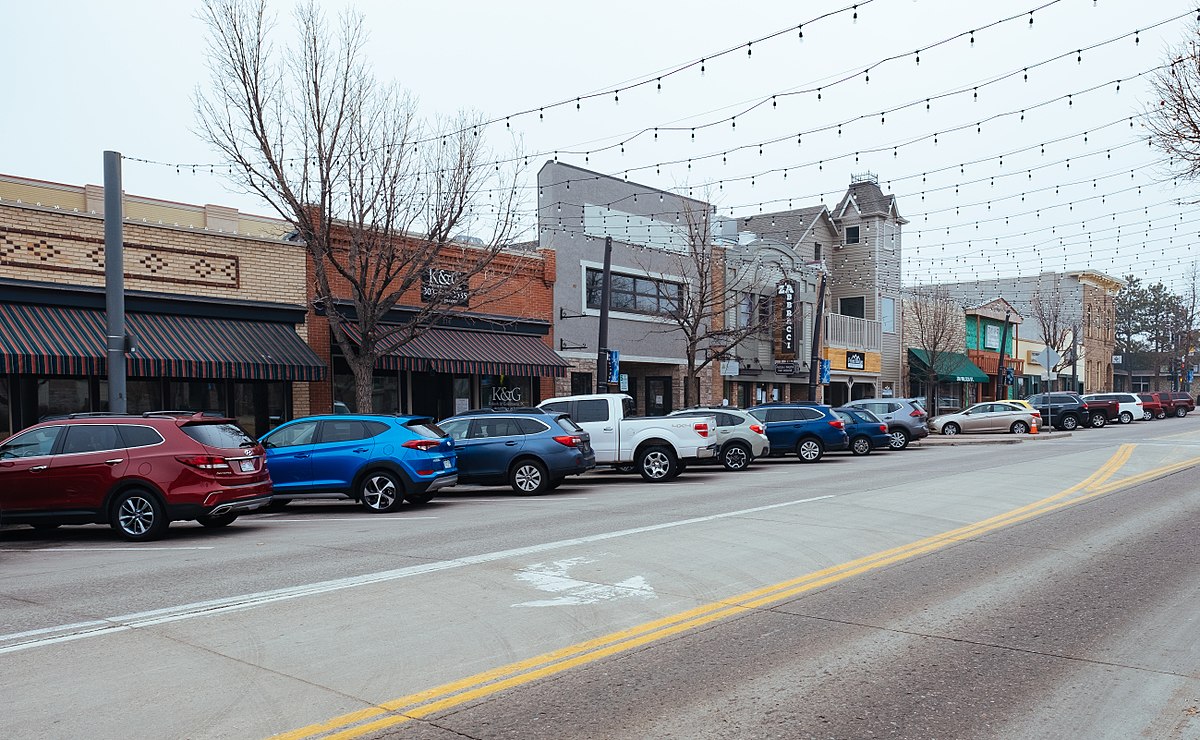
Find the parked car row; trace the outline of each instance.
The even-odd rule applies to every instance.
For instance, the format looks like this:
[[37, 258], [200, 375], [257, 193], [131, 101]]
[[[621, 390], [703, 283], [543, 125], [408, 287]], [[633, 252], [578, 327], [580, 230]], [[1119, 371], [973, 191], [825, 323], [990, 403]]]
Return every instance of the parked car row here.
[[393, 511], [402, 503], [427, 504], [439, 490], [461, 483], [510, 486], [519, 494], [542, 494], [599, 465], [639, 474], [650, 483], [671, 480], [694, 464], [719, 464], [729, 471], [744, 471], [758, 457], [792, 455], [810, 464], [837, 450], [864, 456], [876, 450], [901, 450], [933, 429], [947, 435], [976, 431], [1024, 433], [1046, 421], [1066, 429], [1168, 415], [1184, 416], [1196, 407], [1188, 394], [1097, 394], [1091, 402], [1074, 394], [1051, 393], [1019, 401], [988, 402], [930, 421], [918, 399], [859, 399], [837, 409], [820, 403], [770, 403], [742, 409], [724, 406], [687, 408], [664, 417], [633, 418], [632, 400], [624, 394], [598, 394], [549, 399], [535, 408], [469, 410], [442, 420], [398, 415], [340, 414], [293, 419], [254, 441], [232, 419], [187, 411], [165, 411], [142, 414], [77, 414], [43, 421], [0, 442], [0, 524], [26, 524], [45, 530], [65, 524], [109, 524], [126, 539], [145, 542], [162, 536], [172, 521], [193, 520], [210, 529], [227, 526], [244, 513], [285, 507], [292, 501], [308, 499], [352, 499], [374, 514]]

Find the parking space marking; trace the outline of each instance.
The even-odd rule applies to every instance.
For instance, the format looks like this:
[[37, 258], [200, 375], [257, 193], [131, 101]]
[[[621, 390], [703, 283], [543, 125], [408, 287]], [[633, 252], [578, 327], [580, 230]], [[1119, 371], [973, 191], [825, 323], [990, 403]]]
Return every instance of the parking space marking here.
[[0, 552], [14, 553], [29, 552], [66, 552], [70, 553], [79, 552], [140, 552], [209, 550], [216, 549], [212, 546], [198, 546], [192, 547], [181, 546], [177, 547], [119, 547], [97, 548], [75, 547], [45, 548], [20, 549], [10, 548], [0, 548]]
[[[417, 565], [403, 568], [229, 597], [136, 613], [115, 616], [91, 622], [86, 626], [66, 625], [0, 636], [0, 655], [200, 617], [223, 614], [299, 598], [323, 594], [512, 558], [518, 558], [560, 549], [685, 526], [710, 522], [834, 498], [831, 494], [710, 515], [603, 533]], [[26, 639], [33, 634], [40, 635], [35, 639]]]
[[355, 522], [394, 521], [409, 521], [437, 519], [439, 517], [433, 516], [389, 517], [382, 517], [375, 516], [371, 517], [346, 517], [324, 518], [314, 517], [310, 519], [283, 519], [265, 518], [252, 520], [257, 523], [283, 523], [330, 522], [338, 521]]

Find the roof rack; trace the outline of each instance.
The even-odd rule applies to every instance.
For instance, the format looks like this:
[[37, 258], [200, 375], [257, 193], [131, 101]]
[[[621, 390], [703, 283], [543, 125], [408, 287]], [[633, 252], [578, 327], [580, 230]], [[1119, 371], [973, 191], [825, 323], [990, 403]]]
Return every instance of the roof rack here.
[[486, 408], [472, 409], [455, 413], [453, 417], [477, 414], [491, 413], [504, 414], [526, 414], [547, 415], [551, 413], [545, 409], [534, 407], [511, 407], [509, 408]]

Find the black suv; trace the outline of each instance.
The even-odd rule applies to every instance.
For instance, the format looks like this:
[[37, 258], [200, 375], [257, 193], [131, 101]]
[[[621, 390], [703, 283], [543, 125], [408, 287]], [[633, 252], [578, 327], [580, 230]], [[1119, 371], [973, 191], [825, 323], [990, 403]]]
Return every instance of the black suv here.
[[1042, 418], [1046, 424], [1062, 430], [1069, 431], [1086, 426], [1090, 418], [1090, 414], [1087, 403], [1077, 394], [1066, 392], [1053, 392], [1033, 395], [1027, 398], [1027, 402], [1040, 412]]

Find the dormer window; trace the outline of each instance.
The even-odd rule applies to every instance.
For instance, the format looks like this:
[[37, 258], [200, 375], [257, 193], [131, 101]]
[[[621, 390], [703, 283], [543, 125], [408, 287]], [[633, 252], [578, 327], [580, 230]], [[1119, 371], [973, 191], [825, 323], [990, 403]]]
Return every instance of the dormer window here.
[[860, 240], [860, 226], [847, 226], [845, 230], [845, 244], [857, 244]]

